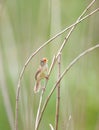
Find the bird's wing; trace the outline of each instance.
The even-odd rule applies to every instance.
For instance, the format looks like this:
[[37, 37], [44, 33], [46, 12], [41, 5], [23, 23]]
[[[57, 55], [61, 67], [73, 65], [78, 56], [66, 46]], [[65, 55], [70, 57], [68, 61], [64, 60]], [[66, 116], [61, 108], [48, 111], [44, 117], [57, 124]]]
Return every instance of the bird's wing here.
[[37, 80], [37, 77], [40, 72], [41, 72], [41, 68], [40, 66], [35, 75], [35, 80]]

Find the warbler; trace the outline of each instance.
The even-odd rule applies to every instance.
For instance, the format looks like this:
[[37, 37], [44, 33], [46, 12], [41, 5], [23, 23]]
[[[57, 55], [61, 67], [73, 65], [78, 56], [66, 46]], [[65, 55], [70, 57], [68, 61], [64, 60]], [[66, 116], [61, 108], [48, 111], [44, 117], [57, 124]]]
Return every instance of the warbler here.
[[47, 78], [49, 77], [47, 77], [48, 75], [48, 62], [47, 58], [42, 58], [40, 62], [40, 65], [38, 69], [37, 70], [36, 75], [35, 73], [35, 78], [36, 82], [34, 88], [34, 93], [40, 92], [39, 91], [41, 87], [41, 83], [40, 83], [42, 79]]

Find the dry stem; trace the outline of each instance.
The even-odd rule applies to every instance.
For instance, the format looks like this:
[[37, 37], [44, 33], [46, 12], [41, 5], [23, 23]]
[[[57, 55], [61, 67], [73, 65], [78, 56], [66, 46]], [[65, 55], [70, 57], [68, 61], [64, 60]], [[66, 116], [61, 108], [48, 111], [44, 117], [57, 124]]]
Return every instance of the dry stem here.
[[43, 94], [44, 91], [42, 89], [40, 97], [39, 104], [36, 117], [35, 126], [35, 130], [37, 129], [38, 121], [40, 113], [41, 107], [42, 102]]
[[[60, 81], [57, 86], [57, 90], [56, 99], [56, 109], [55, 122], [55, 130], [58, 130], [58, 126], [59, 122], [58, 124], [59, 120], [59, 114], [60, 100]], [[61, 53], [58, 58], [58, 72], [59, 76], [58, 74], [58, 80], [61, 74]]]

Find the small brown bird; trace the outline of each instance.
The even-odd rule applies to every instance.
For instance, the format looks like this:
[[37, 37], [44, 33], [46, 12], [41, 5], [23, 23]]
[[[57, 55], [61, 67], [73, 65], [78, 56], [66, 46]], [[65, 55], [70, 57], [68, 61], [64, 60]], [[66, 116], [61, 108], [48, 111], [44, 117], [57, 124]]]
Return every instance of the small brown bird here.
[[35, 75], [35, 78], [36, 82], [34, 88], [34, 93], [40, 92], [39, 91], [41, 86], [40, 83], [41, 79], [47, 78], [48, 68], [48, 62], [47, 58], [43, 58], [40, 62], [40, 65]]

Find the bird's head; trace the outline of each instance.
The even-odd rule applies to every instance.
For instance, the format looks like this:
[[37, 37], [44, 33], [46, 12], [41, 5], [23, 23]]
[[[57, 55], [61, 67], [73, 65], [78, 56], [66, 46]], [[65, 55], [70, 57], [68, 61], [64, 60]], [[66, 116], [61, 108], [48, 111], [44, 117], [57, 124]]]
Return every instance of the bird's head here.
[[47, 58], [42, 58], [40, 62], [40, 65], [43, 66], [48, 62]]

